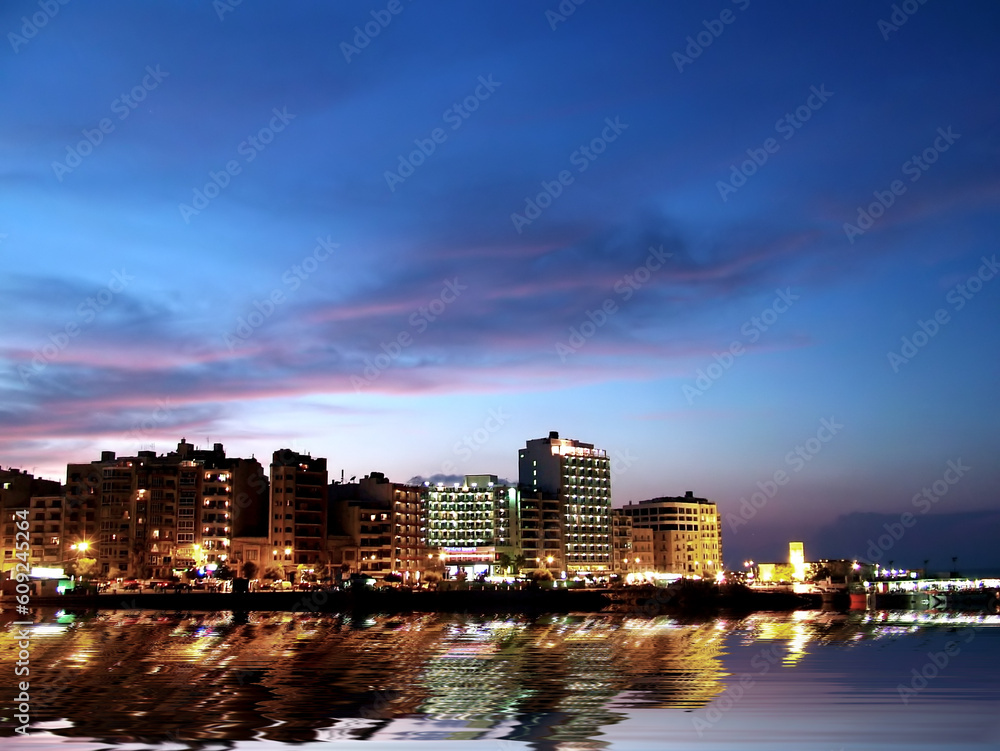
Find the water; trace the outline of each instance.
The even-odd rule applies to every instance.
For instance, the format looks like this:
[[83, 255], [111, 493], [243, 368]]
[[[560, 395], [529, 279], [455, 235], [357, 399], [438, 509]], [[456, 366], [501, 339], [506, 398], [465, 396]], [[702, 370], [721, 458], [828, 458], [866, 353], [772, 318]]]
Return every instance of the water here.
[[11, 612], [0, 615], [0, 732], [5, 750], [132, 748], [232, 748], [248, 751], [335, 741], [343, 748], [630, 749], [908, 749], [995, 749], [1000, 747], [1000, 617], [993, 615], [936, 615], [907, 612], [854, 613], [800, 612], [692, 622], [614, 614], [506, 618], [439, 615], [349, 617], [259, 613], [248, 615], [119, 611], [77, 616], [37, 610], [30, 640], [30, 735], [18, 736], [10, 708], [16, 695], [17, 632]]

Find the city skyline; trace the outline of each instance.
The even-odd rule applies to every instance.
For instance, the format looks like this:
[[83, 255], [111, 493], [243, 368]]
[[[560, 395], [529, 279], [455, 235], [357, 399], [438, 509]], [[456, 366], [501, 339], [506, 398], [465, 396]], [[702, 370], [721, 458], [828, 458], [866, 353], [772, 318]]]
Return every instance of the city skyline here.
[[[949, 480], [942, 480], [944, 491], [933, 486], [914, 496], [911, 503], [914, 510], [900, 514], [850, 513], [812, 533], [801, 527], [751, 525], [757, 514], [757, 505], [766, 506], [770, 498], [766, 485], [737, 508], [729, 511], [714, 498], [693, 497], [695, 491], [670, 489], [645, 499], [623, 502], [614, 500], [614, 488], [611, 484], [611, 507], [617, 511], [660, 502], [707, 502], [718, 509], [719, 530], [729, 552], [721, 558], [729, 570], [739, 571], [748, 559], [784, 561], [790, 539], [803, 539], [813, 559], [851, 559], [888, 568], [895, 565], [941, 573], [952, 572], [960, 559], [965, 570], [994, 571], [997, 565], [990, 539], [1000, 514], [994, 509], [953, 514], [931, 514], [931, 521], [920, 524], [921, 517], [935, 510], [935, 505], [968, 468], [952, 463]], [[487, 472], [434, 478], [414, 477], [404, 480], [377, 469], [338, 477], [334, 467], [327, 467], [329, 458], [302, 452], [325, 467], [331, 487], [357, 488], [357, 480], [390, 483], [395, 486], [431, 486], [424, 504], [434, 501], [436, 487], [469, 489], [469, 479], [494, 480], [499, 488], [517, 488], [520, 507], [522, 491], [526, 502], [531, 504], [532, 486], [517, 472], [512, 479]], [[202, 446], [184, 438], [168, 451], [156, 452], [148, 448], [128, 455], [105, 449], [88, 463], [98, 465], [132, 459], [183, 459], [186, 451], [203, 461], [208, 457], [224, 463], [260, 461], [261, 477], [269, 477], [279, 456], [284, 463], [296, 455], [286, 448], [265, 451], [263, 460], [253, 455], [236, 455], [219, 442]], [[72, 472], [86, 470], [88, 460], [71, 462], [59, 478], [36, 478], [63, 484]], [[524, 456], [526, 447], [560, 438], [555, 430], [546, 437], [524, 440], [525, 446], [516, 450], [519, 458]], [[962, 539], [964, 546], [949, 548], [940, 540]], [[561, 443], [594, 447], [594, 445], [563, 437]], [[244, 489], [263, 490], [260, 482], [252, 482]], [[738, 532], [749, 525], [753, 534], [738, 536]], [[779, 483], [769, 479], [770, 489], [780, 490]], [[603, 456], [608, 453], [597, 446], [594, 455]], [[607, 459], [609, 471], [615, 467], [614, 457]], [[64, 488], [67, 500], [71, 483]]]
[[56, 4], [49, 14], [36, 3], [12, 3], [0, 10], [7, 68], [0, 90], [16, 106], [0, 126], [9, 154], [0, 224], [0, 427], [0, 463], [64, 482], [66, 465], [114, 452], [168, 451], [182, 435], [204, 448], [221, 441], [231, 455], [265, 458], [279, 446], [329, 459], [331, 479], [381, 471], [394, 480], [487, 473], [515, 481], [521, 443], [555, 430], [608, 451], [613, 505], [693, 492], [719, 504], [728, 557], [781, 548], [791, 539], [864, 547], [908, 512], [918, 521], [892, 554], [937, 529], [939, 557], [995, 555], [969, 542], [997, 527], [998, 351], [997, 175], [996, 4], [914, 4], [912, 13], [887, 3], [792, 8], [751, 0], [670, 7], [636, 3], [456, 4], [303, 2], [275, 13], [229, 1], [196, 7]]

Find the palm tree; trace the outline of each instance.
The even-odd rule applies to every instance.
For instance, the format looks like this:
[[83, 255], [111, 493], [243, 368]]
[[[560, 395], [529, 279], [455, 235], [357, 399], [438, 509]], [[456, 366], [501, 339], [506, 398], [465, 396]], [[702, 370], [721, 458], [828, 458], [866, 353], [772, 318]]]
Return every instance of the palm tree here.
[[513, 560], [507, 552], [499, 554], [497, 563], [500, 569], [508, 574], [513, 564]]
[[521, 570], [524, 566], [527, 560], [523, 554], [518, 554], [513, 561], [513, 574], [515, 575], [519, 574]]

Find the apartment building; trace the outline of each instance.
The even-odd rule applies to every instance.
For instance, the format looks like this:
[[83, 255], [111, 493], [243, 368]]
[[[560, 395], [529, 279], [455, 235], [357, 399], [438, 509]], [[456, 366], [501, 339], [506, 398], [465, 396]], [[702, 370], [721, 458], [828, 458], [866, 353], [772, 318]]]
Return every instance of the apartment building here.
[[340, 565], [350, 571], [380, 578], [388, 574], [398, 574], [407, 582], [416, 582], [427, 567], [427, 538], [426, 487], [390, 482], [382, 472], [371, 472], [358, 482], [332, 484], [329, 489], [331, 501], [331, 522], [328, 532], [331, 542], [331, 561], [336, 564], [338, 546], [343, 546], [339, 553]]
[[294, 573], [300, 565], [312, 568], [318, 577], [326, 566], [326, 541], [328, 522], [328, 482], [327, 459], [297, 453], [289, 449], [281, 449], [273, 453], [270, 469], [270, 530], [269, 537], [272, 548], [271, 559], [267, 564], [282, 569], [286, 579], [294, 579]]
[[633, 529], [644, 528], [652, 531], [655, 570], [662, 573], [673, 573], [687, 576], [714, 577], [723, 570], [722, 557], [721, 518], [715, 503], [703, 498], [694, 497], [693, 492], [689, 491], [682, 497], [662, 497], [628, 504], [621, 509], [633, 519]]

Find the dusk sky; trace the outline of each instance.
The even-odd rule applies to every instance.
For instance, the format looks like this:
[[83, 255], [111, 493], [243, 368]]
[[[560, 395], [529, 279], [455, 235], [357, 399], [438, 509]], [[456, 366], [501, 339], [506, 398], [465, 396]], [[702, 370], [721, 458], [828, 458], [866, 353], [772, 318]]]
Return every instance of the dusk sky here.
[[[613, 459], [613, 505], [691, 490], [744, 517], [723, 527], [727, 563], [813, 533], [850, 512], [911, 513], [948, 514], [998, 508], [1000, 429], [1000, 253], [999, 8], [994, 2], [839, 2], [436, 2], [154, 3], [12, 2], [0, 8], [3, 165], [0, 216], [0, 463], [65, 481], [65, 463], [174, 447], [180, 439], [262, 459], [285, 447], [328, 458], [332, 480], [380, 471], [397, 481], [443, 474], [489, 473], [516, 480], [518, 447], [551, 431], [605, 448]], [[786, 481], [750, 514], [749, 498], [777, 474]], [[924, 507], [912, 499], [935, 482], [946, 491]], [[959, 531], [941, 549], [963, 553]]]

